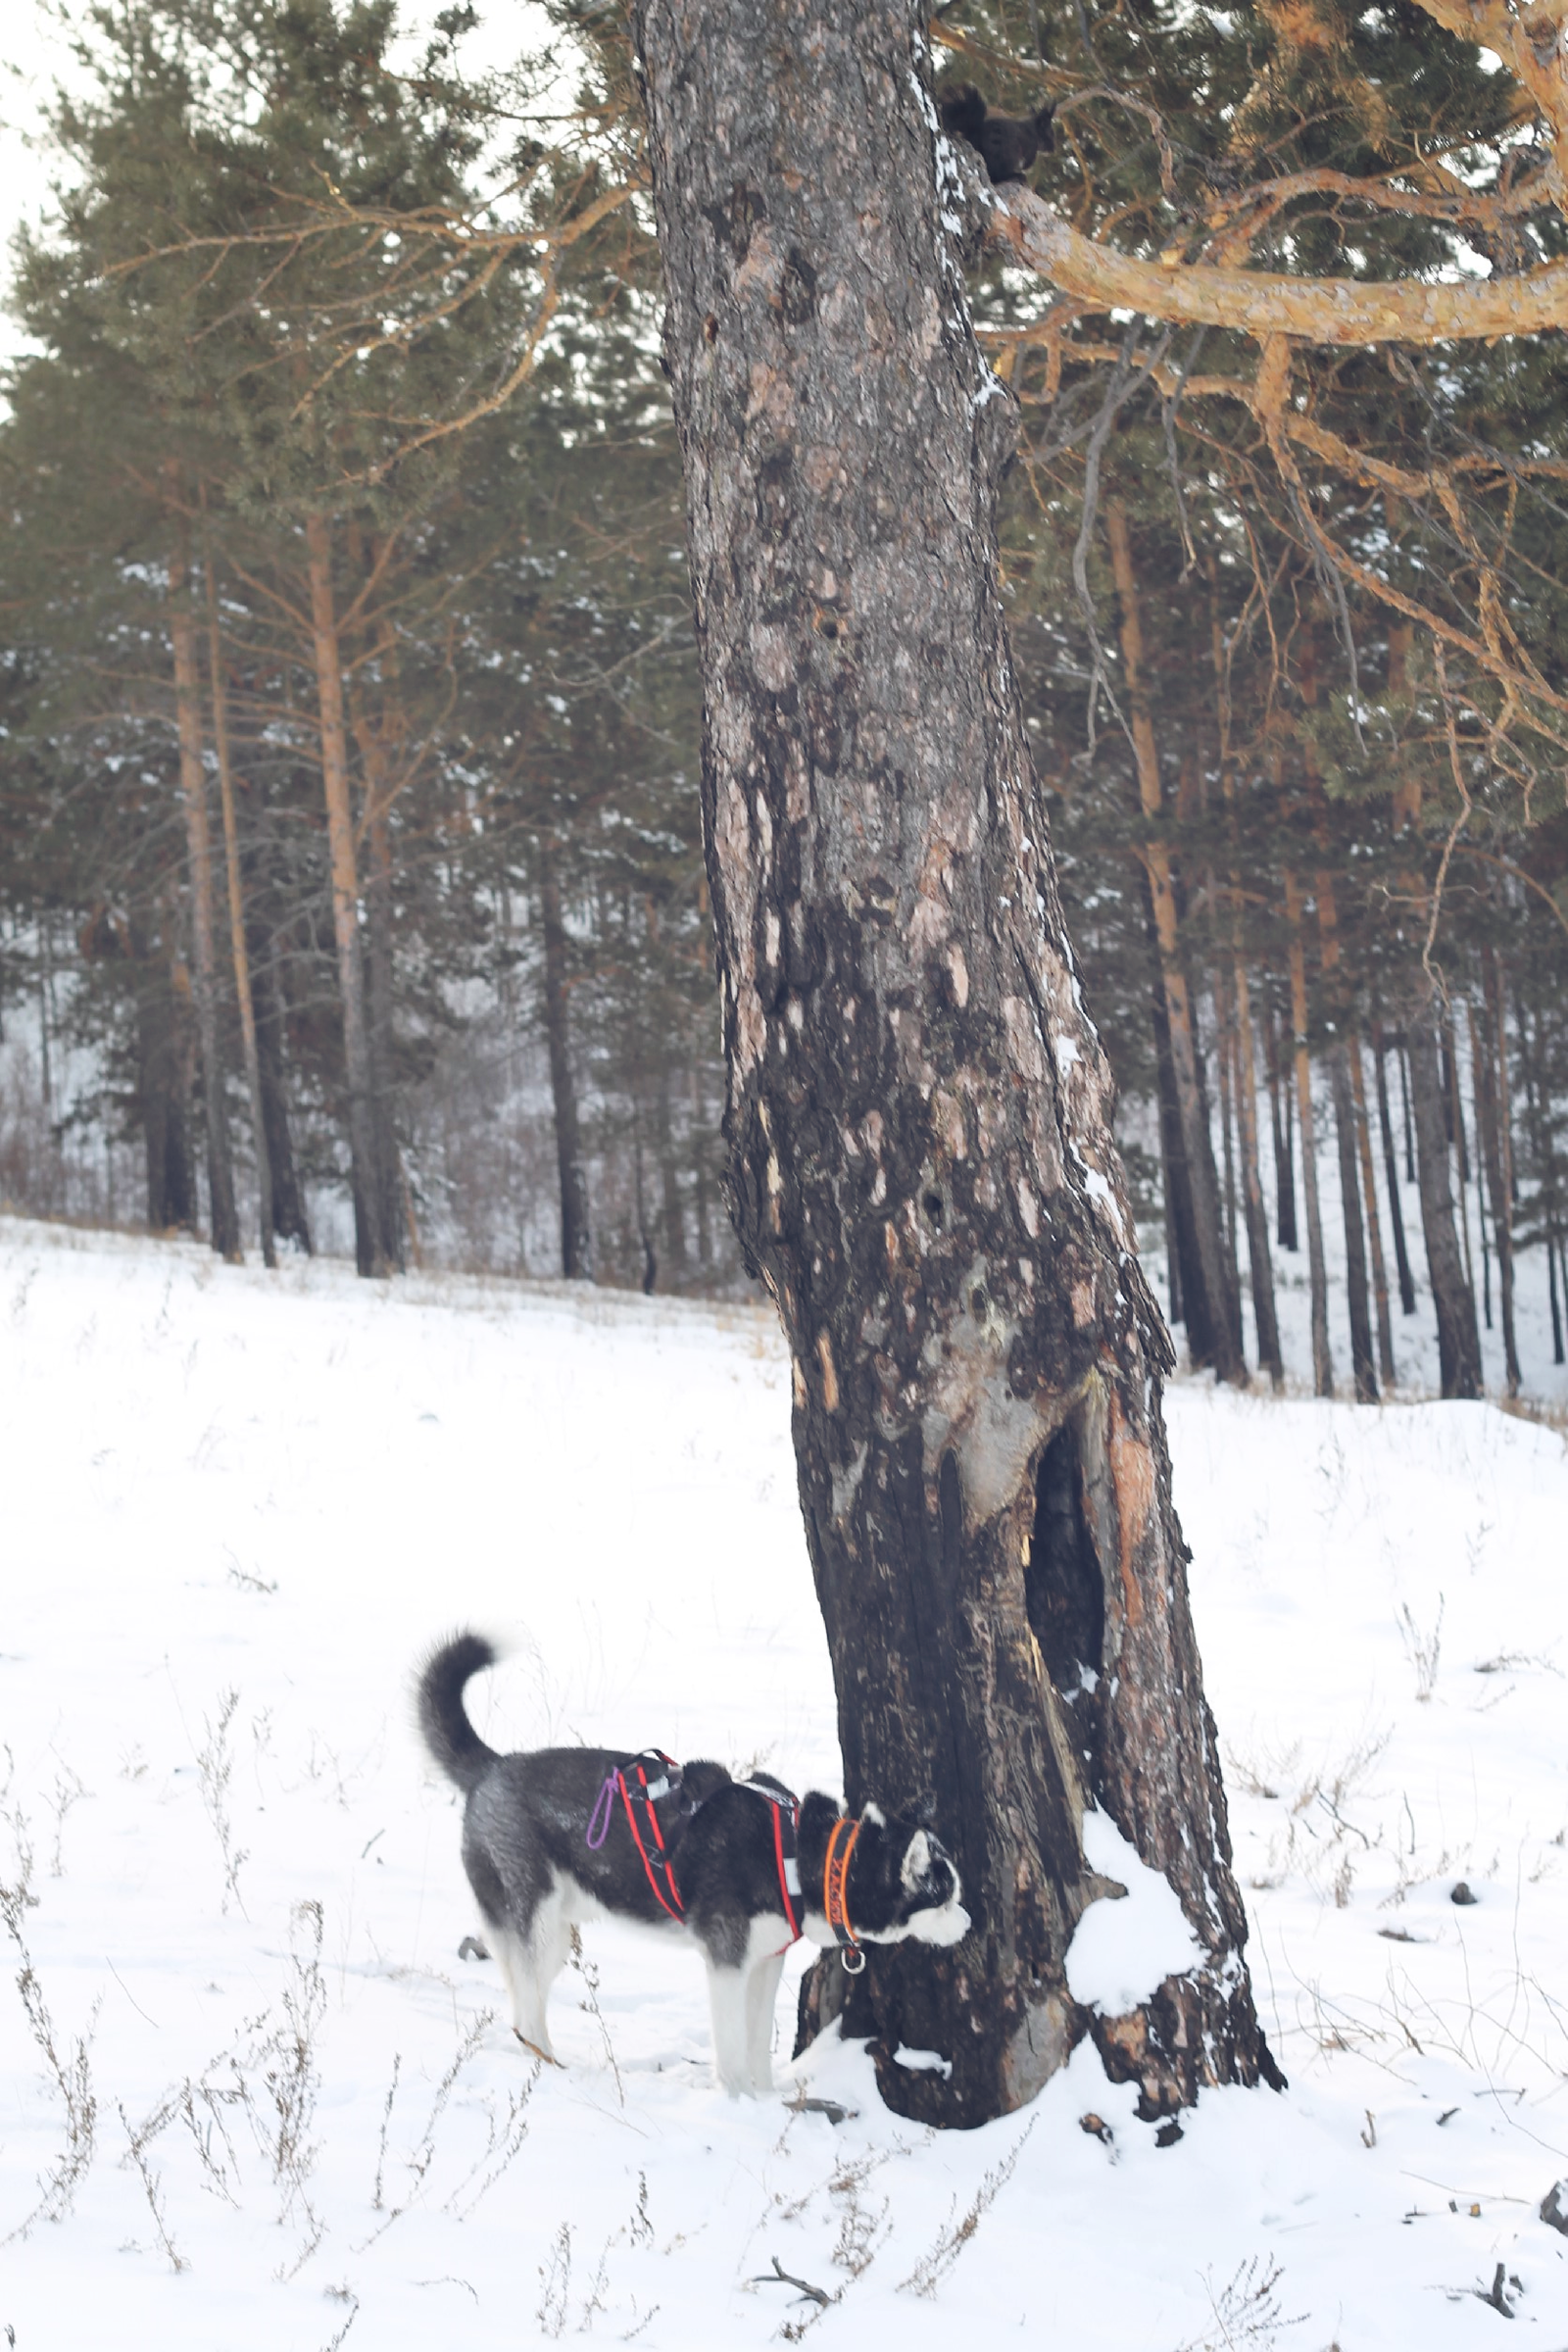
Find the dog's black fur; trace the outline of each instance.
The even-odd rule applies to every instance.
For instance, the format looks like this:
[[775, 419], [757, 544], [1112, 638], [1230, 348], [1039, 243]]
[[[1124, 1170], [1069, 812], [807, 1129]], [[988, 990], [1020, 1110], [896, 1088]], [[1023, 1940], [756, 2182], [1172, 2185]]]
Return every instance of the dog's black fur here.
[[[682, 1767], [679, 1789], [657, 1800], [658, 1824], [678, 1882], [684, 1919], [672, 1921], [661, 1904], [634, 1845], [618, 1794], [601, 1846], [589, 1848], [585, 1833], [608, 1777], [631, 1760], [623, 1752], [563, 1747], [501, 1756], [478, 1738], [463, 1705], [466, 1683], [497, 1659], [489, 1642], [466, 1632], [441, 1646], [426, 1663], [417, 1686], [418, 1721], [430, 1757], [466, 1795], [462, 1849], [465, 1868], [510, 1992], [515, 2032], [539, 2055], [552, 2057], [545, 2015], [550, 1987], [567, 1956], [575, 1924], [607, 1913], [670, 1933], [690, 1931], [707, 1958], [718, 2079], [732, 2094], [769, 2089], [772, 2013], [789, 1932], [776, 1861], [770, 1797], [793, 1802], [784, 1786], [763, 1773], [738, 1784], [720, 1764], [699, 1759]], [[851, 1926], [861, 1942], [956, 1942], [967, 1928], [956, 1870], [924, 1821], [864, 1806], [845, 1894]], [[800, 1807], [798, 1922], [806, 1936], [824, 1946], [836, 1940], [823, 1912], [822, 1880], [829, 1836], [841, 1810], [829, 1796], [811, 1791]]]
[[984, 161], [991, 183], [1000, 185], [1023, 179], [1041, 153], [1050, 153], [1054, 146], [1054, 108], [1046, 105], [1028, 118], [1011, 118], [993, 111], [975, 85], [964, 83], [942, 94], [937, 106], [944, 130], [975, 147]]

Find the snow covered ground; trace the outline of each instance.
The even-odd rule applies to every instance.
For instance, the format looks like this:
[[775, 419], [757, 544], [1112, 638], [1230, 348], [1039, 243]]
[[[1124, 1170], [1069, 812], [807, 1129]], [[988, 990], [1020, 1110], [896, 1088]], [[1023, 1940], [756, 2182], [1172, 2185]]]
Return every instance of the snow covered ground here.
[[[1568, 2162], [1568, 1759], [1563, 1582], [1568, 1458], [1558, 1435], [1487, 1406], [1316, 1404], [1174, 1388], [1169, 1420], [1208, 1685], [1224, 1741], [1258, 2000], [1291, 2090], [1207, 2097], [1164, 2152], [1084, 2050], [1031, 2110], [972, 2134], [932, 2136], [885, 2114], [858, 2051], [827, 2045], [784, 2078], [856, 2110], [844, 2124], [714, 2092], [696, 1955], [600, 1928], [558, 1989], [554, 2030], [569, 2069], [540, 2078], [507, 2032], [493, 1971], [456, 1957], [471, 1920], [451, 1794], [428, 1779], [408, 1726], [409, 1668], [433, 1636], [464, 1619], [512, 1633], [513, 1655], [475, 1698], [496, 1743], [580, 1738], [766, 1762], [798, 1787], [837, 1782], [832, 1690], [796, 1511], [783, 1352], [764, 1315], [455, 1278], [372, 1288], [336, 1266], [228, 1271], [198, 1250], [0, 1220], [0, 1423], [5, 1509], [0, 1662], [0, 1872], [25, 1950], [0, 1978], [0, 2328], [21, 2352], [316, 2352], [524, 2344], [579, 2335], [699, 2352], [797, 2336], [878, 2347], [1027, 2339], [1147, 2352], [1204, 2346], [1486, 2347], [1508, 2312], [1544, 2352], [1568, 2346], [1568, 2243], [1537, 2212]], [[777, 2020], [787, 2061], [795, 1970]], [[772, 2281], [774, 2263], [829, 2300]]]

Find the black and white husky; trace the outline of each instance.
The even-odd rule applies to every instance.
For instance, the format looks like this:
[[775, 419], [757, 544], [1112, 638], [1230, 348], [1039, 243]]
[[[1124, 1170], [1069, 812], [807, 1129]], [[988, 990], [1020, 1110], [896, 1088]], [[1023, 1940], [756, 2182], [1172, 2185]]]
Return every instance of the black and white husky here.
[[818, 1791], [800, 1802], [770, 1775], [737, 1783], [721, 1765], [700, 1761], [677, 1766], [655, 1750], [632, 1756], [583, 1746], [500, 1755], [479, 1740], [464, 1708], [464, 1686], [497, 1658], [491, 1643], [468, 1632], [443, 1644], [425, 1665], [417, 1684], [419, 1728], [433, 1760], [466, 1795], [461, 1853], [488, 1936], [506, 1983], [516, 2035], [543, 2058], [553, 2059], [546, 2015], [550, 1987], [569, 1954], [575, 1925], [608, 1915], [695, 1937], [707, 1959], [717, 2081], [731, 2095], [769, 2091], [773, 2009], [786, 1952], [803, 1936], [823, 1947], [841, 1946], [847, 1968], [862, 1966], [861, 1943], [956, 1943], [968, 1930], [957, 1871], [924, 1823], [868, 1804], [854, 1818]]

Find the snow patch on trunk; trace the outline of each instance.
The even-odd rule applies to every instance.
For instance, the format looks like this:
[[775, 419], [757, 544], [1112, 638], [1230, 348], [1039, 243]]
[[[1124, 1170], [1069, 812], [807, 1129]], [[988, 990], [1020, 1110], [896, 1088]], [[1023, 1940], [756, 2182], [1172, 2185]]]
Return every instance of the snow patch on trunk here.
[[1203, 1949], [1166, 1877], [1146, 1865], [1106, 1814], [1093, 1809], [1083, 1817], [1083, 1841], [1086, 1858], [1095, 1873], [1125, 1886], [1126, 1895], [1094, 1899], [1079, 1920], [1065, 1957], [1065, 1974], [1074, 2000], [1111, 2016], [1122, 2016], [1143, 2005], [1168, 1977], [1190, 1972], [1203, 1958]]

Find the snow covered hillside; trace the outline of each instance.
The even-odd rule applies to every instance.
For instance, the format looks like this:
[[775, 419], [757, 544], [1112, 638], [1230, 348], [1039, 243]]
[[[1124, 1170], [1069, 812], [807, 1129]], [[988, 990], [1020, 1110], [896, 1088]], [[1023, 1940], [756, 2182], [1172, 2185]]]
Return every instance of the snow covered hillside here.
[[[704, 1973], [695, 1954], [601, 1927], [558, 1988], [552, 2023], [567, 2071], [542, 2075], [509, 2034], [494, 1970], [457, 1957], [472, 1922], [452, 1793], [429, 1779], [409, 1728], [409, 1670], [435, 1635], [464, 1620], [511, 1634], [509, 1662], [472, 1695], [493, 1743], [581, 1739], [765, 1763], [799, 1788], [837, 1783], [831, 1682], [797, 1516], [783, 1350], [764, 1315], [455, 1277], [371, 1288], [334, 1265], [234, 1272], [195, 1247], [94, 1237], [0, 1220], [0, 1392], [5, 1566], [0, 1640], [0, 1876], [16, 1936], [0, 1985], [0, 2328], [21, 2352], [393, 2352], [587, 2337], [702, 2352], [796, 2338], [901, 2348], [1026, 2339], [1142, 2352], [1204, 2346], [1486, 2347], [1509, 2315], [1544, 2352], [1568, 2345], [1568, 2242], [1537, 2210], [1568, 2164], [1568, 1645], [1562, 1642], [1568, 1455], [1558, 1435], [1483, 1405], [1329, 1406], [1175, 1388], [1168, 1406], [1200, 1640], [1223, 1742], [1259, 2005], [1291, 2090], [1209, 2096], [1164, 2151], [1085, 2048], [1031, 2110], [971, 2134], [935, 2137], [885, 2114], [859, 2052], [828, 2045], [788, 2069], [798, 1953], [779, 2004], [780, 2096], [733, 2104], [710, 2086]], [[790, 2111], [801, 2086], [850, 2115]]]

